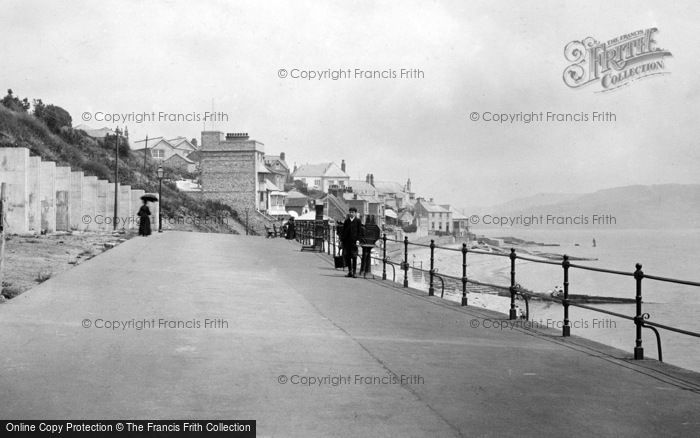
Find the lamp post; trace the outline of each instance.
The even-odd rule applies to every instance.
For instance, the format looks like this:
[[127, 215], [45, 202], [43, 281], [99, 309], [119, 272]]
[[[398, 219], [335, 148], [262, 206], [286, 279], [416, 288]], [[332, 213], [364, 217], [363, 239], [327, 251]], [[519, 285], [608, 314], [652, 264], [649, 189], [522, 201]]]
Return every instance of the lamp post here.
[[248, 217], [249, 207], [245, 207], [245, 211], [246, 217], [245, 227], [246, 235], [250, 234], [249, 233], [248, 228]]
[[115, 131], [116, 135], [115, 142], [115, 153], [114, 176], [114, 185], [115, 189], [114, 196], [114, 202], [113, 229], [115, 232], [117, 228], [118, 206], [118, 199], [119, 185], [118, 172], [119, 150], [119, 136], [121, 132], [117, 126]]
[[158, 233], [162, 232], [161, 210], [162, 210], [163, 205], [162, 196], [162, 181], [164, 173], [162, 165], [159, 165], [158, 169], [157, 170], [157, 174], [159, 181], [159, 198], [158, 219]]

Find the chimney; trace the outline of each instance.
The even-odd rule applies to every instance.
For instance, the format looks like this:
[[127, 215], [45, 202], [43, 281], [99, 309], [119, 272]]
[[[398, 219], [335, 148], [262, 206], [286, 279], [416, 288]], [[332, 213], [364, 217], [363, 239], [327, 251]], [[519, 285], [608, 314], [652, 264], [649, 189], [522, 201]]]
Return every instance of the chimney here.
[[429, 200], [430, 203], [433, 203], [434, 202], [434, 198], [431, 197]]
[[280, 156], [281, 161], [285, 161], [285, 154], [286, 153], [282, 152], [281, 151]]
[[367, 174], [366, 177], [366, 182], [369, 183], [370, 181], [370, 174]]
[[374, 176], [375, 175], [371, 174], [369, 176], [370, 182], [369, 180], [370, 185], [374, 186]]
[[344, 161], [344, 158], [341, 162], [341, 169], [344, 173], [346, 170], [345, 159]]

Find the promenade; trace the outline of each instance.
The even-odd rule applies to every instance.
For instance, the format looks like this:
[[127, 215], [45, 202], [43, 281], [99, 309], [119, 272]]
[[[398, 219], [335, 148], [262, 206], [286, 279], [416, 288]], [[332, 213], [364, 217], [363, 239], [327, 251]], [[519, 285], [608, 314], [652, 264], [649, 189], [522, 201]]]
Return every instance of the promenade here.
[[[554, 333], [484, 328], [484, 321], [505, 320], [505, 315], [459, 305], [378, 280], [348, 279], [332, 268], [329, 256], [299, 251], [299, 244], [281, 239], [171, 231], [146, 238], [134, 238], [50, 280], [0, 306], [0, 342], [2, 346], [0, 381], [0, 418], [9, 419], [257, 419], [258, 437], [349, 437], [360, 436], [417, 437], [592, 436], [695, 436], [700, 427], [700, 375], [653, 361], [632, 361], [631, 351], [623, 352], [575, 337], [564, 339]], [[122, 321], [114, 330], [111, 321]]]

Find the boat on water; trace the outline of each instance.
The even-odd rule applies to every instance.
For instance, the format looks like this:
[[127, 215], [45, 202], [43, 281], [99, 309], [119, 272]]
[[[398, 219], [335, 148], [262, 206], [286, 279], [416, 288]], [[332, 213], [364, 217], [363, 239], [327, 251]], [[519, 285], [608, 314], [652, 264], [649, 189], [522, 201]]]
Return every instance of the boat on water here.
[[[569, 294], [568, 298], [570, 302], [589, 304], [626, 304], [635, 303], [635, 299], [631, 298], [612, 297], [602, 296], [596, 296], [577, 294]], [[563, 291], [559, 289], [551, 292], [550, 296], [555, 299], [562, 300], [564, 297]]]

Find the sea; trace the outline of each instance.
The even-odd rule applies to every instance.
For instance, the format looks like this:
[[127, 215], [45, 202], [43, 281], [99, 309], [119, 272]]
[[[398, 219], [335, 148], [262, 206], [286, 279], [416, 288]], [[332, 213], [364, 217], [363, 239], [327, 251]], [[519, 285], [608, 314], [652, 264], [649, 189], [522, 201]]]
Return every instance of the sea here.
[[[623, 230], [606, 229], [562, 230], [519, 228], [505, 228], [497, 230], [471, 230], [477, 234], [493, 238], [505, 236], [560, 246], [523, 246], [523, 250], [555, 253], [593, 260], [571, 262], [577, 264], [634, 273], [636, 263], [641, 263], [644, 274], [700, 282], [700, 229], [672, 230], [627, 229]], [[644, 279], [642, 283], [643, 313], [648, 313], [650, 321], [698, 333], [700, 329], [700, 287], [689, 286]], [[570, 310], [571, 334], [597, 341], [632, 353], [635, 345], [635, 326], [633, 321], [571, 306]], [[636, 295], [635, 278], [571, 268], [569, 272], [569, 294], [632, 298]], [[700, 338], [658, 329], [661, 335], [663, 360], [680, 367], [700, 372]], [[516, 282], [529, 290], [546, 293], [563, 286], [563, 270], [561, 266], [540, 264], [518, 259], [516, 266]], [[468, 278], [506, 286], [510, 285], [510, 262], [509, 258], [468, 253]], [[529, 318], [533, 325], [560, 328], [563, 320], [563, 307], [558, 303], [530, 301]], [[436, 250], [435, 266], [440, 272], [460, 277], [462, 270], [462, 256], [459, 252]], [[650, 329], [644, 328], [642, 335], [645, 358], [657, 359], [657, 344], [655, 335]], [[635, 315], [635, 304], [596, 304], [592, 306], [630, 316]], [[429, 250], [419, 249], [411, 253], [409, 263], [429, 269]]]

